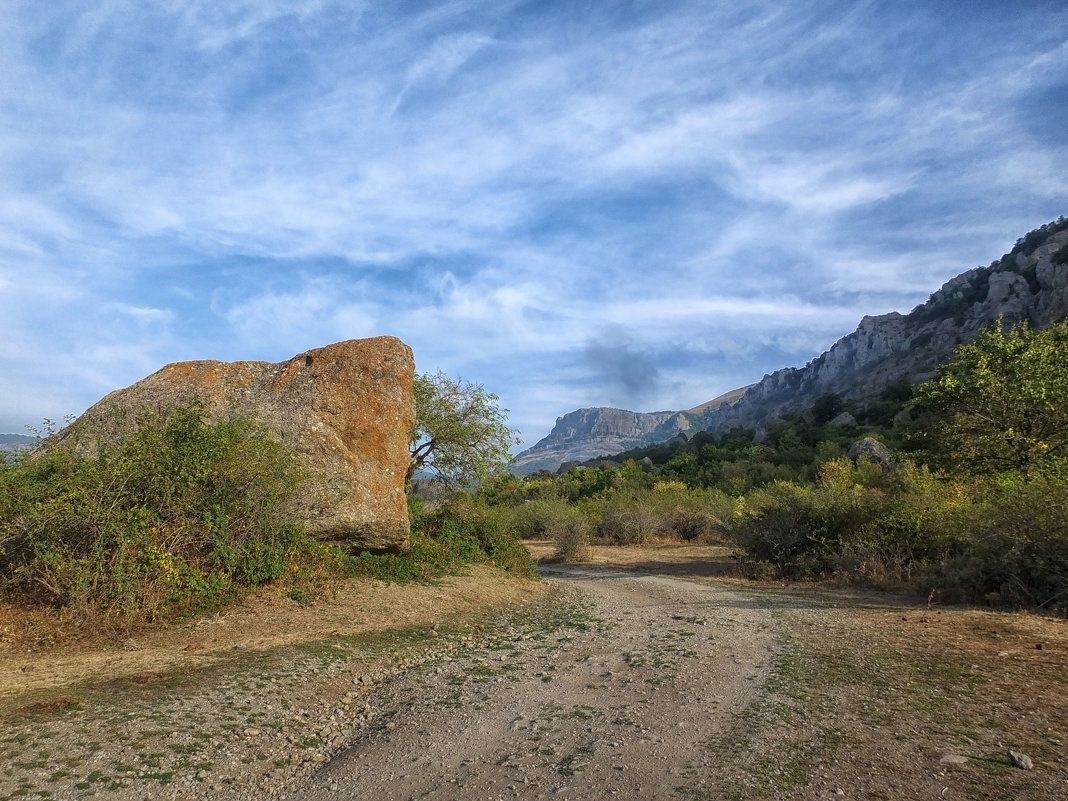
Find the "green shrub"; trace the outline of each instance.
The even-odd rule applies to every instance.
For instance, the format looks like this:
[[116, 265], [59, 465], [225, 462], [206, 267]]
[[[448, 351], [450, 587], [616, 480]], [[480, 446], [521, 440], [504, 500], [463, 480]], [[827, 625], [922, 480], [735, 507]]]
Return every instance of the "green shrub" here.
[[[583, 499], [573, 507], [586, 519], [595, 538], [601, 543], [627, 545], [644, 544], [655, 538], [707, 542], [722, 536], [733, 513], [735, 500], [720, 490], [690, 489], [679, 480], [656, 481], [650, 488], [625, 487], [606, 490], [596, 496]], [[568, 507], [561, 503], [555, 513], [566, 517]]]
[[404, 553], [375, 555], [364, 553], [348, 561], [348, 573], [397, 582], [430, 581], [445, 575], [456, 574], [472, 563], [488, 562], [517, 576], [530, 577], [536, 576], [536, 568], [530, 553], [520, 540], [507, 510], [491, 508], [475, 497], [461, 494], [415, 520], [409, 546]]
[[345, 560], [345, 570], [348, 575], [368, 577], [392, 583], [426, 582], [458, 571], [463, 563], [453, 555], [447, 545], [428, 536], [421, 530], [413, 530], [407, 550], [401, 554], [373, 554], [365, 552]]
[[552, 532], [552, 537], [556, 546], [555, 557], [566, 562], [579, 562], [588, 560], [590, 556], [590, 527], [587, 521], [578, 514], [574, 513], [568, 516], [554, 521]]
[[682, 540], [688, 542], [707, 541], [722, 530], [722, 522], [707, 510], [685, 506], [678, 506], [666, 513], [665, 530]]
[[536, 576], [536, 567], [529, 551], [519, 537], [511, 516], [504, 510], [492, 509], [467, 496], [461, 496], [451, 508], [451, 513], [462, 517], [477, 542], [481, 554], [494, 565], [517, 576], [532, 577]]
[[972, 490], [973, 501], [956, 524], [967, 532], [967, 540], [928, 577], [928, 586], [948, 600], [1042, 609], [1064, 613], [1068, 608], [1068, 484], [1062, 476], [1046, 474], [1026, 480], [1015, 474], [978, 482]]
[[775, 574], [795, 578], [811, 578], [825, 571], [834, 547], [826, 541], [826, 532], [815, 511], [814, 490], [788, 482], [779, 481], [752, 493], [748, 496], [732, 535], [745, 552], [744, 566], [751, 575], [763, 573], [765, 565], [773, 567]]
[[825, 491], [837, 482], [838, 497], [849, 490], [845, 486], [853, 482], [855, 505], [849, 526], [839, 531], [839, 544], [833, 567], [836, 574], [876, 582], [902, 583], [911, 581], [925, 566], [938, 563], [960, 546], [962, 532], [957, 522], [968, 503], [966, 492], [959, 483], [938, 478], [925, 468], [904, 460], [888, 471], [864, 460], [855, 467], [843, 460], [828, 465], [821, 474], [819, 490]]
[[645, 543], [662, 531], [663, 520], [652, 505], [641, 496], [628, 496], [621, 493], [612, 493], [603, 498], [595, 529], [595, 535], [599, 541], [624, 545], [639, 545]]
[[529, 501], [511, 510], [511, 524], [516, 535], [522, 539], [531, 540], [553, 539], [561, 521], [565, 520], [575, 513], [573, 509], [565, 500], [558, 498], [546, 498]]
[[117, 619], [152, 618], [158, 614], [206, 609], [231, 600], [240, 588], [295, 576], [310, 564], [329, 560], [322, 547], [284, 519], [287, 504], [301, 486], [295, 454], [270, 439], [251, 421], [236, 418], [206, 423], [201, 404], [194, 402], [173, 411], [165, 420], [151, 415], [140, 420], [137, 432], [91, 459], [61, 447], [50, 447], [0, 472], [0, 586], [5, 594], [28, 602], [91, 609]]
[[654, 485], [650, 500], [659, 519], [658, 530], [660, 535], [688, 542], [710, 542], [723, 537], [735, 506], [735, 500], [723, 492], [715, 489], [702, 490], [690, 489], [679, 481], [663, 481]]
[[732, 534], [746, 554], [743, 564], [752, 577], [812, 578], [833, 574], [854, 581], [881, 583], [918, 582], [925, 592], [934, 589], [943, 600], [1035, 608], [1064, 612], [1068, 607], [1068, 480], [1054, 470], [1038, 474], [1008, 474], [975, 480], [971, 486], [933, 476], [929, 471], [906, 462], [888, 471], [866, 462], [855, 466], [846, 459], [825, 464], [817, 484], [809, 487], [781, 481], [751, 493], [742, 501]]
[[815, 487], [779, 482], [747, 495], [734, 535], [751, 560], [770, 564], [779, 575], [803, 579], [829, 574], [875, 581], [908, 582], [919, 568], [943, 559], [960, 546], [960, 528], [949, 524], [967, 502], [961, 486], [939, 480], [928, 471], [905, 461], [889, 471], [864, 459], [857, 465], [844, 458], [824, 464]]

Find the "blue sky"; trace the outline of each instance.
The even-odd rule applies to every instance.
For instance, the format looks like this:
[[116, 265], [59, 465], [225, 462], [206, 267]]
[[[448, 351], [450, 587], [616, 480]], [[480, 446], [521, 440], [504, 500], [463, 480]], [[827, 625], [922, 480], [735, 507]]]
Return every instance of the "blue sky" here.
[[418, 367], [480, 382], [498, 394], [528, 446], [548, 432], [557, 416], [577, 407], [608, 405], [644, 411], [689, 408], [783, 366], [801, 366], [855, 327], [863, 315], [909, 310], [954, 274], [997, 258], [1028, 230], [1068, 212], [1068, 8], [1061, 2], [551, 2], [397, 2], [133, 0], [7, 0], [0, 42], [0, 432], [79, 413], [112, 389], [128, 385], [171, 361], [206, 358], [279, 360], [334, 341], [391, 333], [414, 347]]

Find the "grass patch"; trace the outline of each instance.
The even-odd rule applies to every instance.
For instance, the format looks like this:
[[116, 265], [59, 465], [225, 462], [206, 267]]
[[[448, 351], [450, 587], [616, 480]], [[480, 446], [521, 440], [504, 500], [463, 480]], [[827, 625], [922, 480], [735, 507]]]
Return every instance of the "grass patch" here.
[[488, 562], [518, 577], [532, 578], [537, 575], [534, 561], [514, 530], [502, 516], [464, 496], [460, 496], [430, 513], [415, 516], [409, 547], [401, 554], [373, 554], [366, 552], [345, 561], [344, 568], [348, 575], [364, 576], [391, 583], [432, 582], [444, 576], [460, 573], [470, 564]]
[[[853, 798], [937, 797], [949, 785], [963, 798], [1021, 798], [1054, 801], [1063, 795], [1056, 770], [1023, 771], [1009, 766], [1008, 747], [1030, 754], [1039, 768], [1057, 763], [1068, 717], [1068, 637], [1062, 624], [1028, 615], [1009, 615], [954, 609], [933, 612], [864, 602], [844, 603], [841, 596], [816, 594], [811, 589], [795, 593], [793, 605], [783, 604], [784, 592], [771, 605], [782, 626], [778, 650], [764, 691], [709, 748], [722, 757], [721, 797], [765, 799], [786, 796], [802, 787], [814, 794], [834, 794], [838, 788]], [[968, 762], [949, 776], [939, 760], [947, 752], [965, 756]], [[1030, 647], [1009, 648], [1022, 641]]]
[[587, 765], [594, 755], [594, 743], [589, 742], [581, 745], [577, 746], [565, 755], [560, 761], [557, 766], [557, 772], [564, 776], [569, 777], [574, 775], [582, 770]]

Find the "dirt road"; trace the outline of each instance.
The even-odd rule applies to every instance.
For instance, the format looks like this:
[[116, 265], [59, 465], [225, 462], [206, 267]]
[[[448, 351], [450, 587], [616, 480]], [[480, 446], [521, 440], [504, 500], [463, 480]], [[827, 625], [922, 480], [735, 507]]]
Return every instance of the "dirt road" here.
[[[225, 614], [139, 634], [135, 639], [40, 646], [6, 638], [0, 623], [0, 800], [31, 797], [102, 801], [255, 799], [754, 798], [808, 801], [831, 798], [1020, 798], [1055, 801], [1068, 797], [1068, 630], [1063, 620], [1029, 614], [932, 606], [920, 599], [840, 587], [748, 582], [721, 575], [725, 561], [715, 548], [668, 545], [638, 548], [595, 548], [591, 566], [547, 568], [548, 583], [517, 581], [483, 565], [431, 585], [390, 586], [356, 580], [305, 606], [275, 591], [248, 598]], [[1030, 756], [1034, 769], [1015, 767], [1010, 750]]]
[[569, 618], [563, 630], [517, 634], [485, 650], [429, 668], [423, 675], [410, 675], [383, 687], [369, 716], [373, 721], [318, 771], [295, 780], [280, 795], [294, 799], [416, 799], [595, 798], [646, 799], [714, 791], [717, 755], [714, 744], [732, 716], [745, 708], [766, 679], [775, 644], [772, 614], [741, 596], [689, 581], [606, 569], [552, 567], [545, 576], [570, 593]]

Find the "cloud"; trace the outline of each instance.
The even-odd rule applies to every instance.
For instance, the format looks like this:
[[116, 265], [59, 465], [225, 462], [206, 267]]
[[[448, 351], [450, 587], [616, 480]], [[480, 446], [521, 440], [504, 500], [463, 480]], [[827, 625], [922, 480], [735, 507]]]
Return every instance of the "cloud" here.
[[490, 36], [475, 32], [467, 32], [443, 36], [434, 41], [427, 52], [411, 65], [406, 72], [404, 85], [393, 105], [391, 113], [395, 112], [407, 96], [417, 89], [427, 90], [438, 88], [447, 81], [470, 59], [481, 50], [494, 42]]
[[333, 0], [141, 3], [105, 0], [91, 5], [69, 1], [15, 4], [0, 35], [0, 110], [17, 124], [0, 129], [0, 349], [7, 362], [0, 426], [20, 430], [27, 403], [79, 398], [135, 380], [173, 358], [282, 358], [335, 339], [391, 332], [413, 345], [420, 368], [465, 375], [500, 393], [530, 436], [571, 407], [616, 403], [682, 408], [817, 354], [869, 313], [906, 311], [957, 272], [997, 257], [1028, 229], [1066, 212], [1068, 193], [1054, 177], [1068, 143], [1046, 119], [1068, 77], [1064, 36], [1068, 12], [1004, 6], [973, 16], [937, 4], [905, 10], [825, 0], [806, 5], [762, 2], [601, 5], [483, 2], [350, 4]]
[[382, 314], [362, 281], [346, 282], [335, 276], [298, 275], [281, 281], [273, 281], [251, 293], [222, 286], [213, 293], [212, 307], [243, 346], [259, 353], [261, 358], [281, 359], [303, 350], [341, 340], [372, 336], [381, 333], [378, 322]]
[[172, 310], [146, 307], [133, 306], [123, 303], [108, 304], [107, 310], [117, 322], [118, 318], [125, 317], [138, 327], [143, 328], [154, 326], [168, 326], [174, 322], [176, 316]]
[[600, 338], [587, 342], [584, 353], [586, 361], [605, 383], [621, 391], [624, 402], [640, 401], [656, 394], [661, 377], [659, 368], [651, 356], [636, 349], [627, 341], [626, 335], [618, 331], [604, 333]]

